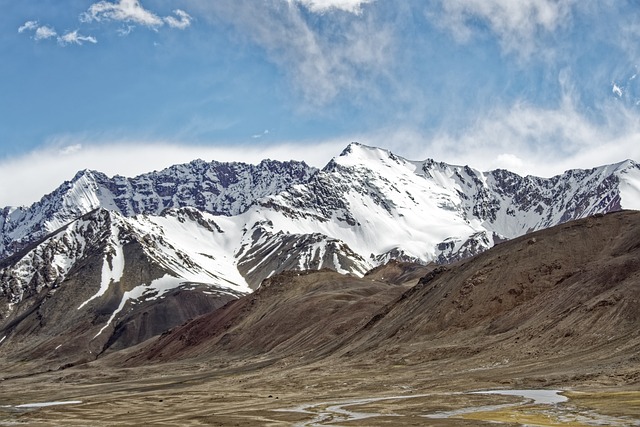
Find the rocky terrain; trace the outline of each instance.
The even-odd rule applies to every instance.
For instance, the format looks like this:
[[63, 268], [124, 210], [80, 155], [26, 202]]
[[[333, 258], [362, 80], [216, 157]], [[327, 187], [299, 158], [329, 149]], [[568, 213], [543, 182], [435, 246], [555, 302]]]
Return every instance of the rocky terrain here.
[[317, 170], [301, 162], [281, 162], [266, 160], [257, 165], [238, 163], [205, 162], [200, 159], [187, 164], [176, 165], [161, 171], [155, 171], [132, 178], [120, 176], [108, 177], [99, 171], [85, 170], [78, 172], [73, 179], [64, 183], [57, 189], [29, 207], [7, 207], [0, 211], [0, 257], [12, 255], [32, 243], [94, 209], [101, 208], [119, 213], [125, 216], [133, 216], [137, 214], [159, 215], [169, 208], [193, 207], [201, 211], [219, 215], [237, 215], [247, 210], [258, 198], [283, 191], [293, 185], [306, 182]]

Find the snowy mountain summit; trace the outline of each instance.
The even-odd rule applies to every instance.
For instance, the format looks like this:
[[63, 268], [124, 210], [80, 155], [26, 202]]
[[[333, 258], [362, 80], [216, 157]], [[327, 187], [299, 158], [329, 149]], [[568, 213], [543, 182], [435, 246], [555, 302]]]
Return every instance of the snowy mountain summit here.
[[[456, 166], [430, 160], [410, 161], [383, 149], [352, 143], [320, 171], [300, 162], [279, 162], [266, 160], [257, 165], [196, 161], [132, 178], [108, 177], [100, 172], [83, 171], [30, 207], [7, 207], [0, 211], [0, 317], [5, 333], [10, 334], [28, 319], [46, 315], [52, 305], [65, 305], [75, 314], [60, 320], [60, 328], [88, 317], [84, 343], [93, 353], [130, 345], [198, 313], [184, 311], [176, 301], [188, 301], [203, 312], [211, 308], [213, 300], [228, 300], [256, 289], [264, 279], [282, 271], [328, 268], [357, 276], [391, 259], [445, 263], [472, 256], [503, 240], [571, 220], [622, 209], [640, 209], [640, 165], [630, 160], [586, 170], [572, 170], [551, 178], [523, 177], [505, 170], [482, 172], [466, 166]], [[162, 324], [142, 334], [139, 313], [156, 313]]]

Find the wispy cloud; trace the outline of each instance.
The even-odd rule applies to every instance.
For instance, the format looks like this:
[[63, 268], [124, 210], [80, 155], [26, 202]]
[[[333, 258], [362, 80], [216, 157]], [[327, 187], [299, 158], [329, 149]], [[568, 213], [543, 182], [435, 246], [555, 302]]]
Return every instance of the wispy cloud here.
[[[193, 19], [187, 12], [176, 8], [171, 15], [162, 17], [142, 6], [139, 0], [121, 0], [113, 2], [103, 0], [92, 4], [79, 18], [80, 24], [95, 22], [113, 21], [123, 23], [125, 27], [117, 30], [120, 35], [126, 36], [138, 25], [156, 30], [165, 25], [171, 28], [183, 30], [191, 26]], [[33, 39], [37, 41], [55, 38], [62, 47], [73, 44], [80, 45], [86, 42], [96, 44], [98, 39], [94, 36], [81, 34], [79, 29], [68, 31], [61, 35], [50, 25], [41, 25], [35, 20], [29, 20], [18, 28], [18, 33], [33, 32]]]
[[434, 134], [427, 134], [420, 132], [391, 132], [373, 137], [372, 142], [384, 144], [399, 154], [415, 158], [429, 157], [457, 164], [465, 164], [484, 170], [503, 168], [525, 175], [551, 176], [572, 168], [586, 168], [618, 162], [625, 159], [640, 160], [640, 121], [635, 113], [619, 103], [611, 103], [602, 111], [603, 123], [596, 123], [580, 111], [573, 100], [567, 97], [558, 107], [542, 107], [520, 102], [507, 106], [496, 107], [479, 116], [472, 126], [456, 131], [444, 129]]
[[39, 26], [35, 31], [34, 38], [36, 41], [43, 40], [55, 37], [57, 37], [57, 32], [51, 27], [44, 25], [43, 26]]
[[37, 41], [44, 40], [52, 38], [57, 37], [57, 33], [54, 28], [47, 25], [40, 25], [38, 21], [28, 21], [18, 28], [19, 33], [29, 32], [33, 32], [33, 39]]
[[33, 39], [37, 41], [55, 38], [60, 46], [66, 46], [71, 44], [82, 45], [85, 41], [93, 44], [97, 43], [97, 38], [80, 34], [78, 30], [69, 31], [61, 35], [52, 27], [47, 25], [41, 25], [36, 21], [28, 21], [18, 28], [18, 32], [23, 33], [27, 31], [33, 32]]
[[233, 24], [242, 36], [264, 49], [270, 60], [279, 66], [289, 77], [306, 101], [305, 105], [324, 106], [344, 94], [364, 93], [373, 94], [376, 86], [370, 82], [385, 76], [385, 70], [392, 62], [391, 48], [394, 41], [391, 23], [384, 24], [373, 14], [351, 14], [335, 16], [321, 16], [316, 19], [327, 19], [326, 25], [320, 25], [304, 11], [305, 6], [319, 11], [338, 7], [355, 11], [362, 2], [305, 2], [304, 6], [298, 1], [271, 0], [258, 2], [251, 0], [237, 0], [233, 2], [191, 2], [191, 6], [216, 25], [220, 23]]
[[163, 21], [159, 16], [143, 8], [138, 0], [121, 0], [116, 3], [106, 1], [102, 1], [92, 4], [86, 12], [81, 15], [81, 21], [86, 22], [109, 20], [121, 21], [126, 22], [130, 22], [150, 27], [158, 27], [163, 25]]
[[568, 22], [571, 16], [572, 8], [577, 4], [577, 0], [521, 0], [517, 1], [507, 0], [440, 0], [435, 8], [431, 7], [427, 8], [427, 15], [442, 29], [449, 32], [460, 42], [466, 42], [485, 26], [489, 28], [498, 38], [504, 50], [510, 53], [527, 56], [533, 53], [540, 38], [545, 33], [550, 33]]
[[96, 44], [98, 40], [92, 36], [86, 36], [79, 34], [78, 30], [74, 30], [66, 33], [58, 38], [58, 42], [63, 45], [74, 44], [81, 45], [85, 42]]
[[182, 10], [178, 9], [174, 10], [174, 16], [161, 17], [155, 13], [143, 7], [139, 0], [121, 0], [117, 2], [102, 1], [92, 4], [86, 12], [81, 15], [80, 20], [83, 22], [117, 21], [127, 23], [132, 23], [156, 29], [166, 24], [173, 28], [184, 29], [191, 25], [191, 16]]
[[252, 135], [252, 138], [255, 139], [259, 139], [263, 137], [268, 135], [269, 134], [269, 130], [265, 130], [261, 133], [260, 133]]
[[191, 25], [192, 21], [192, 17], [188, 14], [182, 10], [178, 9], [173, 11], [176, 16], [168, 16], [163, 18], [164, 22], [166, 22], [170, 27], [180, 29], [185, 29]]
[[32, 31], [37, 29], [39, 25], [38, 26], [38, 21], [28, 21], [18, 28], [18, 33], [22, 33], [26, 31]]
[[361, 13], [361, 6], [364, 4], [370, 3], [375, 0], [293, 0], [303, 5], [313, 12], [322, 13], [333, 9], [346, 11], [353, 13]]

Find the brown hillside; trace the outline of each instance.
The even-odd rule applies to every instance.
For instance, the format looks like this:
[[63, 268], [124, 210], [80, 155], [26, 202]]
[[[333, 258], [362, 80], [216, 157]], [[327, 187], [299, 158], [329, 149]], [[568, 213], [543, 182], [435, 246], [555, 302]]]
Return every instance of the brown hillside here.
[[332, 351], [346, 338], [358, 330], [387, 303], [398, 298], [407, 287], [389, 284], [371, 279], [363, 279], [341, 275], [332, 271], [324, 270], [317, 272], [286, 272], [264, 281], [261, 287], [254, 293], [231, 303], [221, 309], [198, 318], [165, 334], [133, 359], [140, 361], [167, 361], [185, 357], [226, 354], [244, 357], [257, 356], [269, 353], [278, 354], [309, 353], [314, 357], [327, 354]]
[[572, 369], [578, 364], [584, 372], [600, 367], [625, 366], [626, 381], [639, 381], [632, 368], [640, 366], [640, 251], [640, 212], [621, 212], [569, 223], [504, 243], [470, 260], [448, 267], [441, 267], [423, 277], [420, 283], [400, 295], [403, 288], [367, 278], [344, 277], [332, 272], [279, 274], [255, 293], [168, 333], [146, 348], [133, 359], [163, 361], [192, 357], [229, 356], [282, 356], [298, 354], [317, 360], [323, 357], [377, 360], [381, 363], [418, 363], [444, 359], [472, 366], [495, 363], [513, 366], [544, 360], [557, 366], [564, 363]]
[[443, 267], [424, 277], [418, 285], [407, 292], [377, 324], [358, 334], [361, 345], [368, 343], [379, 345], [387, 338], [394, 337], [395, 341], [446, 340], [456, 336], [504, 338], [508, 335], [521, 342], [532, 342], [543, 351], [555, 352], [568, 346], [576, 348], [617, 340], [626, 341], [638, 335], [637, 330], [640, 323], [640, 212], [621, 212], [569, 223], [504, 243], [470, 260], [449, 268]]

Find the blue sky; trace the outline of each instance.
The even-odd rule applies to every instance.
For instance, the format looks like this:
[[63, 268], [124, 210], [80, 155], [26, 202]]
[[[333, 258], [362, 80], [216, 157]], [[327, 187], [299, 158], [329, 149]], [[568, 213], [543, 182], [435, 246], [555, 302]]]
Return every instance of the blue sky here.
[[640, 42], [640, 2], [619, 0], [235, 0], [20, 0], [0, 0], [4, 13], [0, 17], [0, 178], [4, 184], [0, 189], [0, 206], [31, 203], [85, 167], [111, 174], [133, 175], [197, 158], [256, 162], [263, 158], [299, 159], [320, 167], [351, 141], [379, 146], [416, 161], [431, 158], [486, 170], [501, 167], [521, 173], [548, 176], [570, 168], [587, 167], [629, 159], [640, 160], [640, 88], [637, 77]]

